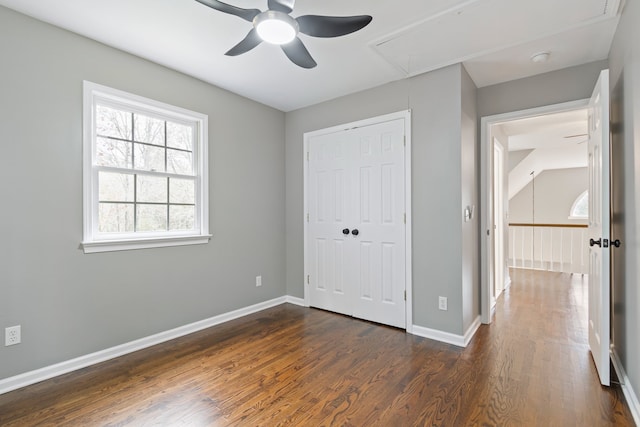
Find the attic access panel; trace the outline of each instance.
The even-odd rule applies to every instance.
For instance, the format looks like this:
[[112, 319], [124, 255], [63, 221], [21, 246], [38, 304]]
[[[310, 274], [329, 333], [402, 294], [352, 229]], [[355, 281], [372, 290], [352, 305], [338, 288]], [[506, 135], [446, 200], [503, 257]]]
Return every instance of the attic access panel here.
[[613, 17], [618, 13], [619, 0], [546, 0], [524, 1], [502, 0], [471, 0], [425, 18], [418, 22], [380, 39], [372, 44], [373, 49], [391, 64], [407, 75], [413, 75], [432, 70], [530, 41], [571, 30]]

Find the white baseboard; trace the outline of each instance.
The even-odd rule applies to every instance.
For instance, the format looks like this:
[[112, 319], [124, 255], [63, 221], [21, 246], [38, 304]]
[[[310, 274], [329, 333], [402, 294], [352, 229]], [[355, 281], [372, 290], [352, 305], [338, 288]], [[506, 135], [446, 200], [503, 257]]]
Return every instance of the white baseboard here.
[[143, 349], [211, 327], [235, 319], [286, 303], [299, 304], [302, 299], [286, 296], [281, 297], [236, 310], [166, 331], [103, 350], [59, 363], [0, 380], [0, 394], [4, 393], [55, 377]]
[[637, 395], [634, 391], [615, 348], [613, 348], [611, 353], [612, 359], [612, 363], [620, 381], [622, 390], [631, 412], [637, 426], [640, 426], [640, 403]]
[[481, 318], [478, 316], [463, 335], [459, 335], [428, 328], [416, 325], [412, 325], [412, 334], [461, 347], [466, 347], [469, 343], [480, 326], [481, 324]]
[[479, 315], [472, 323], [467, 330], [464, 336], [464, 347], [466, 347], [470, 342], [481, 325], [481, 318]]
[[295, 305], [306, 307], [305, 300], [302, 298], [295, 297], [291, 296], [286, 296], [285, 298], [287, 303], [289, 303]]

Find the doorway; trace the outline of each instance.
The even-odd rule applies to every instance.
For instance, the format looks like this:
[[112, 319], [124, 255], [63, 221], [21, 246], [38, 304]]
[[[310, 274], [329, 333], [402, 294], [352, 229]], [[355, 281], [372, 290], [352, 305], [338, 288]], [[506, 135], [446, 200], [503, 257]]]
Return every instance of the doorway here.
[[[586, 156], [578, 160], [573, 153], [576, 147], [586, 139], [585, 132], [566, 132], [567, 149], [559, 155], [541, 149], [535, 154], [524, 137], [510, 144], [509, 134], [523, 133], [530, 127], [538, 126], [541, 120], [549, 121], [546, 126], [552, 129], [556, 127], [554, 119], [559, 123], [576, 114], [585, 113], [588, 103], [587, 99], [481, 118], [481, 199], [483, 203], [481, 226], [485, 239], [481, 246], [481, 321], [486, 324], [491, 323], [496, 297], [510, 283], [508, 266], [509, 260], [519, 255], [532, 261], [522, 266], [529, 268], [542, 268], [543, 264], [548, 265], [553, 263], [553, 249], [544, 242], [553, 239], [553, 233], [559, 234], [558, 230], [550, 231], [528, 227], [529, 235], [521, 237], [526, 241], [521, 254], [516, 254], [521, 248], [514, 248], [509, 225], [512, 219], [509, 214], [509, 200], [524, 189], [531, 192], [530, 206], [535, 206], [534, 193], [535, 180], [547, 168], [574, 168], [586, 166]], [[529, 226], [540, 221], [535, 219], [535, 213], [530, 209], [530, 215], [521, 225]], [[502, 147], [504, 153], [502, 166], [497, 155]], [[508, 189], [500, 197], [498, 187], [504, 190], [509, 179]], [[552, 160], [550, 164], [542, 165], [545, 158]], [[576, 158], [576, 163], [567, 163], [567, 159]], [[555, 252], [566, 252], [565, 247]], [[501, 263], [505, 267], [497, 271]], [[501, 218], [500, 230], [497, 230]], [[578, 236], [576, 244], [581, 242]], [[579, 134], [581, 139], [575, 139]], [[586, 143], [581, 147], [586, 149]]]
[[[491, 130], [494, 125], [518, 118], [533, 118], [543, 116], [552, 112], [571, 111], [584, 107], [588, 113], [587, 139], [589, 191], [588, 240], [584, 239], [582, 245], [588, 245], [589, 337], [589, 348], [602, 384], [608, 386], [610, 382], [610, 258], [610, 151], [609, 70], [602, 70], [589, 100], [575, 102], [482, 118], [481, 125], [481, 198], [485, 203], [481, 223], [486, 232], [485, 243], [481, 244], [481, 315], [483, 323], [490, 323], [492, 315], [491, 296], [492, 285], [495, 278], [493, 266], [495, 256], [494, 249], [495, 233], [491, 233], [493, 218], [493, 193], [490, 179], [494, 176], [493, 148]], [[532, 268], [536, 268], [534, 253], [532, 249]], [[532, 234], [532, 241], [537, 240], [536, 234]], [[535, 168], [530, 174], [535, 178]], [[531, 227], [535, 230], [535, 224]]]
[[305, 301], [306, 305], [409, 330], [411, 326], [410, 176], [410, 112], [406, 111], [311, 132], [304, 134], [305, 152], [304, 164], [305, 242]]

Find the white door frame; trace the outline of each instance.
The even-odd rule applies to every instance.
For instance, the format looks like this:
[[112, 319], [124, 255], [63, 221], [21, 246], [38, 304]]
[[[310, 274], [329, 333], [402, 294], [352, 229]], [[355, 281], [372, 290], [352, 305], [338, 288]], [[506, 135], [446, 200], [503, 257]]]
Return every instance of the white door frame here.
[[495, 236], [499, 238], [494, 240], [494, 254], [496, 254], [494, 260], [494, 270], [496, 275], [497, 283], [494, 283], [493, 290], [492, 306], [495, 305], [495, 301], [504, 290], [505, 284], [505, 256], [504, 233], [505, 229], [504, 218], [504, 209], [505, 153], [505, 147], [493, 137], [494, 159], [498, 156], [500, 168], [496, 169], [494, 164], [493, 172], [494, 176], [492, 191], [497, 192], [499, 197], [493, 197], [494, 206], [500, 210], [497, 214], [494, 210], [494, 224]]
[[413, 320], [412, 311], [412, 238], [411, 191], [411, 109], [397, 112], [322, 129], [304, 133], [303, 142], [303, 202], [304, 208], [303, 212], [304, 258], [304, 280], [303, 285], [305, 306], [310, 307], [310, 299], [308, 290], [309, 264], [307, 257], [308, 251], [308, 196], [307, 192], [308, 180], [308, 148], [310, 137], [347, 130], [359, 127], [368, 126], [404, 118], [405, 130], [405, 180], [404, 178], [406, 223], [405, 232], [405, 279], [406, 299], [405, 303], [406, 331], [412, 333]]
[[494, 245], [493, 220], [493, 188], [492, 183], [494, 171], [493, 164], [493, 147], [491, 131], [491, 126], [508, 121], [519, 119], [587, 108], [590, 99], [573, 101], [483, 117], [481, 119], [480, 172], [480, 198], [481, 202], [480, 233], [481, 244], [480, 249], [481, 260], [480, 264], [481, 274], [481, 321], [485, 324], [491, 323], [492, 319], [491, 292], [495, 278], [493, 273], [494, 265], [493, 249]]

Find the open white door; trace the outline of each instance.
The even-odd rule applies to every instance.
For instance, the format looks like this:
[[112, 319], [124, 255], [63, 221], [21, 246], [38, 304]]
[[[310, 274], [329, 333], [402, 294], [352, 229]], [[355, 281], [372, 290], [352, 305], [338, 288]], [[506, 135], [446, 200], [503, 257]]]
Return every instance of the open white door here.
[[610, 236], [609, 157], [610, 146], [609, 139], [609, 70], [603, 70], [594, 89], [589, 105], [589, 139], [588, 146], [589, 168], [589, 299], [589, 345], [599, 376], [601, 384], [608, 386], [610, 382], [610, 254], [609, 242]]

